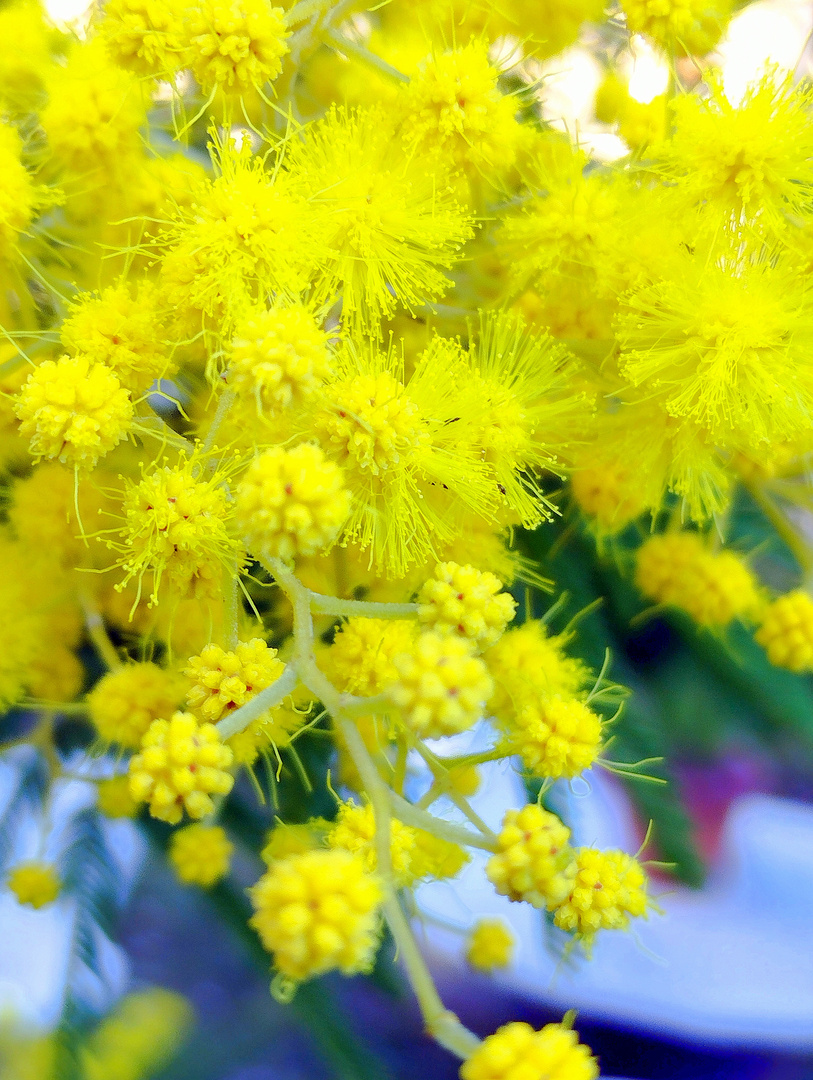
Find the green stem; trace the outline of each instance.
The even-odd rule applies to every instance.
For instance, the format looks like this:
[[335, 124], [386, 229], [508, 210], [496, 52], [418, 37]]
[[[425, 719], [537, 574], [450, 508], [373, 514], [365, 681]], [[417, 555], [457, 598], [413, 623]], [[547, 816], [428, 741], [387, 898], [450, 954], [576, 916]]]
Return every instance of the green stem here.
[[212, 421], [203, 446], [203, 453], [207, 454], [214, 448], [214, 441], [218, 431], [226, 417], [235, 399], [235, 392], [229, 389], [225, 389], [221, 395], [216, 410], [215, 415]]
[[289, 664], [277, 680], [260, 692], [248, 702], [220, 721], [216, 725], [221, 738], [225, 740], [242, 731], [267, 711], [277, 705], [295, 689], [299, 680], [296, 664]]
[[223, 593], [224, 613], [224, 632], [227, 649], [234, 651], [239, 641], [239, 613], [240, 609], [239, 586], [239, 580], [236, 566], [225, 566], [224, 571], [224, 589]]
[[120, 658], [107, 633], [102, 616], [96, 609], [86, 591], [81, 590], [79, 594], [80, 603], [84, 614], [84, 620], [88, 635], [100, 658], [111, 672], [118, 670], [123, 666]]
[[494, 853], [497, 849], [496, 841], [452, 823], [444, 821], [419, 808], [393, 792], [389, 792], [389, 800], [397, 818], [406, 824], [432, 833], [453, 843], [463, 846], [474, 847]]
[[761, 487], [755, 484], [747, 484], [747, 489], [752, 498], [794, 557], [803, 573], [807, 576], [813, 569], [813, 554], [800, 535], [780, 509]]
[[339, 31], [331, 27], [326, 27], [323, 31], [324, 38], [341, 51], [353, 56], [391, 78], [401, 83], [409, 83], [409, 78], [362, 45], [345, 36]]
[[341, 599], [310, 592], [310, 600], [311, 608], [315, 613], [351, 617], [355, 615], [370, 618], [395, 619], [404, 619], [414, 617], [418, 610], [418, 605], [413, 603], [391, 603]]
[[[497, 837], [493, 832], [472, 808], [466, 799], [454, 790], [449, 789], [444, 791], [444, 795], [454, 804], [489, 843], [496, 846]], [[424, 760], [436, 780], [442, 783], [448, 771], [448, 766], [428, 751], [420, 740], [413, 740], [413, 746]], [[495, 850], [494, 846], [488, 850]]]

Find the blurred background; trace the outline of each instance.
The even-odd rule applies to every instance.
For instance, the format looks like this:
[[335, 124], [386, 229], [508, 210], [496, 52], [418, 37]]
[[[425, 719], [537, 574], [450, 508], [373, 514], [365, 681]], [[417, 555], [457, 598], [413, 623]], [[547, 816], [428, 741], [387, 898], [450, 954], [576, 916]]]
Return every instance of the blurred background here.
[[[495, 897], [475, 860], [456, 880], [419, 889], [415, 920], [445, 999], [469, 1027], [483, 1034], [514, 1018], [539, 1026], [576, 1007], [580, 1035], [599, 1056], [603, 1075], [645, 1080], [813, 1080], [813, 682], [770, 667], [748, 633], [730, 629], [723, 641], [676, 614], [651, 616], [607, 553], [566, 514], [562, 522], [521, 540], [568, 598], [555, 619], [560, 629], [601, 596], [603, 604], [580, 621], [574, 648], [597, 670], [610, 643], [613, 679], [634, 691], [617, 726], [614, 756], [619, 760], [663, 759], [649, 770], [668, 784], [623, 781], [604, 771], [569, 786], [557, 785], [550, 797], [580, 843], [636, 851], [652, 821], [654, 857], [670, 865], [655, 874], [654, 892], [662, 909], [633, 933], [598, 941], [591, 961], [568, 955], [540, 913]], [[245, 923], [249, 912], [245, 890], [262, 868], [248, 852], [259, 847], [269, 821], [243, 778], [223, 822], [245, 844], [231, 879], [207, 892], [179, 885], [162, 856], [168, 835], [158, 822], [99, 821], [79, 732], [61, 726], [66, 752], [75, 754], [75, 776], [43, 807], [37, 760], [25, 746], [9, 750], [0, 761], [0, 846], [4, 859], [29, 857], [44, 814], [55, 853], [82, 839], [83, 863], [67, 870], [81, 879], [71, 895], [38, 912], [21, 908], [6, 889], [0, 895], [0, 1073], [5, 1080], [43, 1080], [56, 1021], [73, 1010], [118, 1008], [100, 1034], [122, 1048], [96, 1080], [321, 1080], [453, 1080], [458, 1065], [422, 1035], [417, 1009], [386, 944], [371, 978], [326, 978], [302, 987], [290, 1005], [277, 1004], [269, 993], [269, 958]], [[792, 0], [762, 0], [739, 12], [718, 54], [727, 93], [734, 101], [769, 60], [808, 75], [813, 5]], [[540, 90], [547, 120], [577, 134], [598, 158], [609, 161], [628, 153], [620, 134], [594, 120], [593, 103], [603, 75], [589, 26], [578, 45], [548, 64]], [[745, 492], [734, 509], [731, 542], [752, 553], [762, 580], [781, 590], [795, 584], [795, 564]], [[502, 916], [518, 938], [515, 963], [497, 978], [475, 975], [463, 959], [463, 933], [484, 913]], [[517, 774], [495, 763], [473, 804], [491, 825], [528, 797]], [[625, 62], [631, 96], [645, 104], [667, 87], [668, 69], [642, 39], [634, 39]], [[289, 822], [331, 812], [330, 799], [281, 782], [279, 815]], [[56, 20], [81, 26], [87, 6], [80, 0], [53, 0], [47, 6]], [[315, 738], [301, 749], [307, 768], [324, 772], [324, 743]], [[26, 723], [19, 713], [4, 720], [4, 742]]]

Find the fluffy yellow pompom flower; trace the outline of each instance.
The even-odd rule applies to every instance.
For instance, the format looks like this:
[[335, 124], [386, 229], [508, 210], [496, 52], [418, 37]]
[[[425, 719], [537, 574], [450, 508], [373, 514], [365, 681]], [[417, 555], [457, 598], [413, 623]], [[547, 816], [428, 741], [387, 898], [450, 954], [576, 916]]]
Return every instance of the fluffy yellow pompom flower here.
[[646, 497], [634, 468], [621, 461], [600, 457], [589, 451], [578, 455], [570, 480], [573, 497], [580, 510], [588, 517], [593, 519], [598, 529], [611, 532], [619, 531], [640, 515], [646, 508]]
[[551, 513], [551, 505], [540, 486], [540, 476], [547, 471], [557, 472], [557, 456], [590, 417], [592, 407], [587, 396], [573, 391], [580, 381], [575, 359], [547, 333], [530, 330], [518, 315], [509, 313], [481, 313], [478, 332], [469, 347], [468, 360], [471, 366], [478, 398], [484, 411], [480, 420], [482, 427], [478, 440], [485, 460], [492, 470], [504, 502], [526, 528], [534, 528]]
[[729, 0], [622, 0], [622, 9], [626, 17], [628, 28], [633, 33], [646, 35], [665, 50], [673, 50], [682, 55], [704, 56], [718, 44], [731, 16], [731, 5]]
[[273, 447], [254, 458], [239, 482], [236, 493], [235, 523], [249, 550], [257, 556], [291, 561], [298, 556], [312, 555], [329, 547], [336, 539], [349, 513], [351, 497], [345, 486], [341, 470], [326, 458], [318, 446], [306, 443], [289, 450]]
[[779, 597], [767, 606], [762, 615], [760, 625], [754, 639], [765, 648], [770, 662], [774, 665], [797, 673], [813, 671], [813, 600], [804, 590], [795, 590]]
[[103, 676], [87, 696], [88, 713], [101, 739], [128, 748], [138, 748], [154, 720], [171, 715], [179, 705], [183, 695], [182, 684], [178, 676], [149, 662], [127, 664]]
[[545, 700], [525, 703], [518, 711], [515, 722], [508, 726], [511, 749], [521, 755], [524, 765], [533, 776], [543, 778], [572, 778], [591, 766], [600, 750], [602, 737], [601, 719], [585, 704], [574, 698], [551, 697]]
[[66, 464], [92, 470], [100, 458], [126, 437], [133, 418], [133, 406], [128, 393], [112, 370], [103, 363], [94, 363], [87, 356], [63, 357], [57, 361], [46, 360], [33, 371], [17, 397], [14, 408], [20, 423], [20, 435], [30, 438], [30, 451], [36, 457], [56, 458]]
[[393, 374], [383, 371], [373, 375], [359, 374], [331, 384], [325, 391], [326, 410], [315, 418], [317, 431], [324, 436], [326, 444], [347, 455], [357, 469], [377, 478], [430, 441], [417, 404], [410, 399], [403, 386]]
[[6, 122], [0, 122], [0, 206], [0, 262], [12, 261], [15, 256], [20, 235], [29, 225], [38, 201], [36, 190], [21, 159], [22, 143], [16, 129]]
[[588, 1047], [579, 1043], [577, 1033], [562, 1024], [549, 1024], [536, 1032], [528, 1023], [514, 1022], [501, 1027], [495, 1034], [488, 1036], [460, 1068], [460, 1080], [595, 1080], [599, 1075], [598, 1066]]
[[157, 295], [151, 283], [145, 281], [134, 298], [129, 287], [122, 283], [103, 290], [100, 295], [86, 294], [71, 305], [60, 332], [62, 342], [69, 351], [84, 354], [90, 361], [104, 363], [115, 372], [122, 386], [133, 392], [145, 391], [156, 378], [167, 375], [172, 367], [167, 348], [163, 344], [162, 318], [157, 308]]
[[216, 178], [196, 188], [194, 200], [159, 237], [165, 249], [158, 283], [168, 309], [173, 312], [178, 332], [193, 333], [210, 324], [228, 339], [232, 334], [235, 320], [245, 314], [247, 304], [265, 303], [268, 295], [293, 298], [308, 288], [316, 261], [323, 257], [323, 211], [293, 188], [290, 175], [282, 167], [268, 172], [263, 158], [252, 155], [248, 139], [239, 150], [232, 141], [210, 146]]
[[530, 804], [519, 810], [509, 810], [505, 815], [498, 838], [498, 851], [487, 863], [486, 874], [499, 893], [514, 901], [527, 901], [535, 907], [552, 910], [568, 896], [574, 879], [576, 868], [573, 849], [569, 846], [570, 831], [557, 817], [534, 804]]
[[698, 533], [680, 532], [652, 536], [637, 550], [635, 580], [642, 593], [657, 603], [673, 605], [685, 611], [701, 626], [726, 626], [734, 619], [753, 616], [759, 607], [759, 594], [754, 576], [739, 556], [729, 551], [711, 552]]
[[564, 651], [566, 640], [561, 636], [550, 636], [543, 621], [534, 620], [507, 631], [483, 656], [495, 685], [489, 704], [490, 710], [499, 721], [511, 724], [524, 702], [545, 700], [558, 695], [565, 699], [575, 697], [589, 679], [589, 672], [580, 660], [570, 657]]
[[415, 624], [406, 620], [389, 620], [354, 617], [347, 620], [339, 629], [331, 646], [319, 659], [324, 671], [339, 690], [356, 695], [371, 696], [380, 693], [398, 677], [393, 658], [410, 649], [415, 636]]
[[[336, 820], [327, 835], [327, 842], [330, 848], [348, 851], [361, 857], [367, 870], [372, 873], [377, 870], [377, 857], [375, 844], [376, 826], [374, 811], [370, 804], [360, 805], [350, 802], [343, 802], [339, 806]], [[390, 821], [390, 845], [392, 869], [397, 886], [409, 885], [414, 879], [412, 871], [412, 855], [415, 844], [415, 830], [394, 818]]]
[[277, 650], [269, 647], [260, 637], [246, 642], [239, 642], [234, 651], [228, 651], [215, 644], [209, 644], [200, 655], [190, 658], [183, 674], [192, 682], [187, 697], [188, 708], [204, 722], [215, 723], [230, 711], [240, 707], [273, 682], [281, 675], [286, 667], [277, 656]]
[[169, 721], [160, 719], [153, 722], [142, 740], [141, 751], [131, 759], [129, 768], [131, 795], [140, 802], [148, 802], [151, 815], [175, 825], [180, 821], [185, 808], [190, 817], [200, 819], [213, 810], [212, 795], [225, 795], [231, 790], [234, 780], [227, 770], [232, 763], [232, 751], [221, 742], [216, 728], [210, 724], [200, 725], [195, 717], [188, 713], [176, 712]]
[[793, 73], [771, 69], [749, 88], [737, 106], [727, 99], [720, 74], [706, 73], [703, 78], [711, 93], [707, 96], [691, 93], [677, 95], [672, 102], [673, 128], [670, 140], [658, 147], [658, 170], [667, 180], [678, 181], [677, 191], [687, 206], [705, 200], [724, 210], [741, 212], [773, 229], [781, 226], [786, 215], [804, 218], [813, 185], [813, 137], [808, 120], [813, 89], [803, 82], [795, 86]]
[[388, 689], [389, 696], [399, 708], [406, 725], [422, 737], [434, 738], [458, 733], [474, 725], [484, 714], [493, 684], [483, 661], [473, 653], [472, 646], [464, 638], [444, 636], [434, 631], [425, 631], [418, 636], [409, 652], [401, 653], [393, 659], [399, 677]]
[[468, 963], [477, 970], [488, 972], [507, 967], [511, 961], [515, 944], [514, 935], [501, 919], [484, 918], [477, 921], [471, 930], [467, 939], [466, 956]]
[[469, 854], [459, 845], [422, 829], [415, 829], [415, 844], [411, 857], [411, 875], [415, 881], [427, 879], [442, 880], [454, 878], [470, 858]]
[[228, 358], [228, 385], [240, 399], [255, 406], [257, 414], [271, 416], [308, 398], [318, 390], [330, 371], [329, 335], [319, 327], [311, 312], [302, 304], [280, 305], [267, 309], [258, 309], [243, 318], [236, 324]]
[[153, 584], [151, 602], [155, 604], [163, 578], [176, 595], [210, 596], [219, 595], [222, 584], [222, 568], [229, 567], [236, 574], [242, 555], [241, 545], [229, 534], [228, 525], [231, 514], [231, 504], [223, 483], [223, 472], [209, 471], [199, 456], [193, 454], [188, 458], [182, 457], [178, 465], [157, 467], [144, 475], [138, 484], [128, 484], [124, 498], [125, 524], [115, 545], [122, 553], [121, 566], [125, 573], [123, 585], [136, 577], [140, 583], [148, 571], [152, 573]]
[[9, 872], [8, 885], [20, 904], [39, 909], [53, 902], [57, 897], [61, 889], [61, 882], [54, 866], [40, 861], [28, 861], [17, 865]]
[[202, 0], [186, 8], [183, 31], [185, 57], [204, 94], [217, 90], [237, 96], [259, 89], [280, 74], [282, 57], [288, 52], [286, 27], [282, 8], [270, 6], [267, 0]]
[[498, 87], [499, 70], [489, 61], [489, 45], [486, 40], [473, 40], [464, 46], [434, 55], [422, 61], [393, 104], [404, 140], [412, 152], [432, 162], [433, 157], [446, 172], [450, 167], [465, 171], [479, 172], [490, 178], [510, 168], [515, 158], [521, 130], [516, 120], [517, 102], [511, 95], [503, 96]]
[[129, 779], [127, 775], [119, 775], [99, 782], [97, 789], [97, 805], [100, 812], [107, 817], [114, 819], [135, 817], [140, 806], [132, 797], [129, 786]]
[[169, 75], [182, 65], [181, 46], [182, 17], [184, 6], [179, 0], [108, 0], [104, 7], [103, 16], [99, 22], [97, 31], [109, 54], [118, 65], [139, 75], [152, 76]]
[[480, 649], [486, 648], [497, 641], [515, 614], [516, 603], [509, 593], [502, 592], [503, 584], [493, 573], [480, 571], [469, 565], [461, 566], [453, 562], [437, 564], [432, 577], [421, 587], [417, 597], [419, 621], [425, 626], [442, 634], [457, 634], [467, 639]]
[[723, 445], [736, 441], [754, 446], [795, 437], [809, 430], [813, 408], [813, 384], [806, 361], [813, 344], [813, 321], [808, 283], [793, 264], [744, 251], [706, 250], [703, 246], [675, 261], [669, 279], [648, 283], [624, 296], [616, 322], [622, 372], [635, 386], [657, 395], [668, 415], [699, 425]]
[[416, 363], [410, 379], [405, 378], [403, 357], [395, 348], [379, 349], [374, 344], [346, 345], [335, 356], [335, 376], [324, 388], [318, 408], [307, 419], [327, 452], [342, 468], [354, 502], [342, 537], [366, 552], [378, 575], [402, 579], [412, 565], [424, 566], [463, 532], [462, 515], [493, 521], [500, 490], [481, 450], [486, 427], [480, 388], [457, 341], [435, 337]]
[[249, 893], [256, 912], [251, 921], [266, 948], [274, 954], [274, 964], [280, 974], [300, 982], [333, 969], [349, 974], [370, 970], [380, 935], [378, 909], [382, 899], [382, 890], [377, 878], [368, 872], [362, 859], [345, 851], [332, 850], [308, 852], [276, 861]]
[[55, 162], [70, 170], [86, 191], [89, 177], [102, 169], [106, 179], [141, 151], [139, 129], [146, 117], [138, 85], [131, 75], [112, 63], [100, 42], [91, 41], [73, 46], [66, 66], [54, 66], [47, 79], [49, 98], [39, 118]]
[[628, 929], [630, 917], [645, 916], [650, 903], [647, 893], [647, 878], [642, 868], [635, 858], [619, 850], [600, 851], [595, 849], [583, 848], [576, 851], [576, 875], [567, 898], [556, 908], [554, 921], [557, 926], [589, 941], [599, 929]]
[[[94, 483], [81, 483], [77, 492], [74, 474], [55, 462], [43, 462], [26, 477], [16, 480], [12, 488], [8, 511], [8, 519], [16, 536], [29, 550], [46, 552], [65, 569], [93, 564], [97, 545], [88, 541], [106, 521], [101, 517], [103, 497]], [[77, 521], [77, 502], [80, 516]]]
[[454, 265], [461, 245], [472, 235], [471, 220], [445, 182], [435, 179], [415, 156], [403, 153], [402, 145], [393, 134], [391, 120], [379, 107], [354, 111], [334, 109], [308, 129], [307, 139], [291, 142], [285, 159], [297, 190], [322, 212], [319, 255], [311, 270], [314, 303], [329, 303], [342, 296], [342, 325], [378, 332], [381, 321], [402, 308], [412, 311], [444, 294], [452, 282], [443, 273]]
[[196, 823], [184, 827], [172, 833], [168, 855], [170, 861], [178, 877], [182, 882], [208, 888], [215, 884], [228, 874], [233, 845], [222, 827]]

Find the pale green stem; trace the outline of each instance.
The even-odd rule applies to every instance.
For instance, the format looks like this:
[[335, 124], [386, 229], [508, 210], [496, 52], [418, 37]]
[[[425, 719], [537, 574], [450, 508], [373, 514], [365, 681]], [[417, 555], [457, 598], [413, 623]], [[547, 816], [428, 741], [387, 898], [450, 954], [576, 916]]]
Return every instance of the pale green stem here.
[[345, 36], [341, 32], [330, 27], [323, 28], [324, 38], [341, 51], [353, 56], [391, 78], [402, 83], [409, 83], [409, 78], [362, 45]]
[[299, 0], [299, 2], [289, 9], [285, 16], [285, 21], [288, 26], [307, 21], [314, 15], [320, 14], [330, 8], [331, 0]]
[[267, 711], [277, 705], [295, 689], [299, 680], [296, 664], [289, 664], [280, 677], [245, 704], [223, 719], [216, 726], [221, 738], [225, 740], [242, 731]]
[[190, 449], [189, 441], [171, 429], [165, 421], [154, 413], [147, 415], [137, 415], [133, 428], [136, 433], [154, 438], [177, 450], [188, 453]]
[[[444, 794], [467, 818], [488, 842], [490, 846], [495, 845], [497, 838], [494, 833], [471, 807], [467, 800], [457, 792], [447, 789]], [[432, 773], [434, 778], [442, 783], [448, 769], [448, 766], [428, 751], [419, 740], [414, 740], [413, 746], [424, 760]], [[493, 846], [488, 850], [494, 850]]]
[[395, 619], [406, 619], [416, 616], [418, 609], [418, 605], [413, 603], [395, 603], [348, 600], [325, 596], [321, 594], [310, 592], [310, 601], [312, 609], [315, 613], [351, 617], [355, 615], [370, 618]]
[[813, 553], [789, 520], [767, 493], [758, 484], [747, 484], [747, 490], [795, 558], [804, 574], [808, 576], [813, 569]]
[[284, 564], [271, 559], [268, 566], [280, 586], [286, 593], [294, 609], [295, 665], [305, 686], [320, 699], [334, 720], [363, 783], [375, 814], [377, 868], [384, 885], [384, 914], [416, 995], [427, 1030], [442, 1046], [464, 1059], [470, 1056], [480, 1044], [479, 1039], [463, 1025], [455, 1015], [445, 1008], [400, 905], [393, 882], [390, 830], [390, 790], [383, 781], [356, 726], [343, 712], [341, 695], [318, 667], [313, 656], [313, 625], [310, 593]]
[[102, 616], [96, 609], [86, 592], [80, 590], [79, 595], [80, 603], [83, 610], [85, 625], [89, 636], [99, 656], [111, 672], [122, 668], [122, 662], [106, 631]]
[[389, 797], [393, 810], [397, 818], [406, 824], [428, 831], [451, 842], [462, 846], [473, 847], [493, 853], [497, 850], [496, 839], [492, 840], [484, 836], [452, 823], [444, 821], [421, 809], [395, 793], [390, 791]]
[[238, 573], [235, 566], [225, 566], [224, 571], [224, 588], [223, 592], [224, 612], [224, 631], [227, 650], [235, 650], [239, 641], [239, 616], [240, 606]]
[[222, 392], [212, 421], [203, 446], [203, 453], [206, 454], [213, 449], [216, 435], [227, 415], [235, 399], [235, 392], [229, 389], [227, 389]]
[[368, 698], [345, 695], [341, 695], [341, 707], [344, 715], [349, 717], [383, 713], [393, 708], [392, 701], [388, 695], [380, 694]]

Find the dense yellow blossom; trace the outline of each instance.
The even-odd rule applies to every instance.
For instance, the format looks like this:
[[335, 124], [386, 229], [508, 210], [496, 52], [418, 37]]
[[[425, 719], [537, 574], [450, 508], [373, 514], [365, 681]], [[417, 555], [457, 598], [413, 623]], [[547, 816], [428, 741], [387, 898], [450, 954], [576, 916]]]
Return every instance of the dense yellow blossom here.
[[[377, 871], [378, 865], [375, 845], [376, 823], [373, 808], [368, 804], [362, 806], [351, 802], [340, 803], [336, 820], [327, 835], [327, 842], [330, 848], [345, 850], [358, 855], [363, 859], [366, 869], [371, 872]], [[397, 885], [411, 884], [413, 878], [412, 858], [415, 845], [415, 830], [394, 819], [390, 821], [390, 846], [392, 871]]]
[[236, 493], [235, 525], [250, 551], [257, 556], [291, 561], [297, 556], [314, 554], [331, 546], [338, 536], [350, 510], [351, 498], [340, 469], [325, 457], [319, 446], [305, 443], [291, 450], [278, 447], [268, 450], [254, 458], [239, 483]]
[[630, 917], [645, 917], [649, 903], [646, 876], [638, 861], [620, 850], [600, 851], [588, 848], [576, 850], [576, 875], [567, 898], [556, 907], [554, 921], [557, 926], [574, 933], [577, 937], [591, 939], [599, 929], [628, 929]]
[[118, 65], [137, 74], [151, 76], [168, 75], [177, 67], [181, 66], [181, 20], [184, 6], [176, 0], [108, 0], [104, 7], [103, 17], [99, 23], [98, 33], [108, 52]]
[[502, 920], [484, 918], [477, 921], [469, 933], [466, 948], [466, 957], [470, 965], [479, 970], [487, 972], [506, 967], [510, 964], [515, 944], [514, 936]]
[[356, 111], [332, 110], [309, 130], [309, 138], [289, 150], [288, 163], [297, 187], [308, 200], [316, 200], [324, 213], [321, 258], [313, 268], [315, 301], [329, 301], [341, 294], [344, 325], [377, 329], [381, 319], [394, 313], [400, 307], [412, 311], [424, 301], [442, 296], [451, 283], [445, 275], [461, 246], [471, 235], [470, 217], [448, 188], [417, 164], [415, 158], [399, 149], [386, 116], [374, 108]]
[[358, 617], [349, 619], [339, 629], [330, 648], [319, 659], [326, 673], [340, 690], [353, 694], [371, 696], [383, 692], [398, 676], [394, 661], [395, 657], [410, 650], [415, 634], [414, 623], [403, 620], [387, 620]]
[[8, 878], [8, 886], [20, 904], [39, 909], [53, 902], [60, 893], [62, 884], [54, 866], [48, 863], [37, 861], [18, 863], [11, 871]]
[[30, 438], [30, 451], [35, 457], [57, 459], [67, 464], [92, 470], [100, 458], [126, 437], [133, 417], [133, 405], [127, 392], [112, 369], [83, 355], [72, 357], [64, 356], [57, 361], [46, 360], [33, 370], [21, 391], [15, 405], [15, 412], [20, 421], [20, 434]]
[[756, 641], [764, 647], [772, 664], [799, 673], [813, 670], [813, 601], [806, 591], [794, 590], [779, 597], [766, 607], [761, 617], [759, 627], [755, 635]]
[[275, 79], [281, 71], [281, 59], [288, 50], [283, 9], [257, 0], [202, 0], [186, 9], [182, 35], [183, 54], [205, 95], [216, 89], [231, 95], [242, 95]]
[[499, 893], [514, 901], [527, 901], [535, 907], [554, 910], [570, 892], [576, 871], [575, 855], [569, 845], [570, 831], [556, 816], [534, 804], [529, 804], [518, 811], [510, 809], [506, 814], [498, 837], [497, 852], [489, 861], [486, 870], [487, 876]]
[[594, 1080], [599, 1074], [597, 1064], [588, 1047], [579, 1043], [577, 1034], [565, 1025], [549, 1024], [537, 1032], [528, 1023], [514, 1022], [501, 1027], [495, 1034], [488, 1036], [460, 1068], [460, 1080], [556, 1080]]
[[142, 739], [141, 751], [130, 760], [130, 789], [134, 798], [149, 805], [150, 814], [173, 825], [181, 820], [184, 810], [193, 818], [202, 818], [213, 809], [212, 795], [227, 795], [233, 785], [233, 777], [226, 771], [232, 762], [232, 751], [221, 742], [215, 727], [210, 724], [200, 725], [194, 715], [176, 711], [169, 720], [159, 719], [154, 721]]
[[242, 555], [240, 544], [229, 534], [227, 526], [231, 513], [231, 506], [221, 473], [213, 473], [198, 456], [181, 457], [180, 464], [159, 466], [144, 474], [140, 482], [128, 484], [124, 498], [125, 522], [117, 545], [122, 552], [121, 566], [125, 572], [124, 584], [135, 577], [140, 586], [148, 571], [152, 579], [151, 601], [155, 603], [164, 578], [169, 589], [179, 596], [207, 597], [220, 591], [222, 570], [227, 567], [236, 574]]
[[663, 48], [688, 55], [705, 55], [717, 45], [726, 27], [731, 14], [731, 6], [728, 0], [623, 0], [622, 7], [629, 28], [632, 32], [645, 34]]
[[443, 167], [483, 173], [487, 178], [496, 177], [513, 165], [521, 130], [515, 119], [517, 104], [511, 96], [504, 96], [498, 87], [499, 70], [489, 61], [488, 42], [472, 40], [464, 46], [433, 55], [422, 61], [394, 103], [395, 114], [408, 149], [422, 156], [436, 155]]
[[499, 721], [510, 722], [526, 701], [543, 700], [556, 696], [568, 698], [578, 693], [589, 679], [589, 672], [581, 661], [565, 654], [566, 639], [549, 634], [543, 621], [534, 620], [507, 631], [500, 640], [483, 655], [494, 682], [494, 690], [489, 702], [489, 709]]
[[219, 826], [194, 823], [172, 833], [169, 851], [169, 859], [180, 880], [187, 884], [199, 885], [205, 888], [215, 884], [228, 873], [233, 846], [224, 829]]
[[171, 373], [173, 365], [163, 338], [161, 313], [158, 309], [158, 298], [150, 282], [141, 285], [136, 296], [123, 284], [110, 287], [99, 295], [87, 294], [73, 304], [61, 328], [61, 340], [66, 348], [87, 357], [89, 361], [103, 363], [113, 370], [124, 388], [136, 393], [146, 390], [155, 379]]
[[673, 605], [687, 612], [701, 626], [725, 626], [735, 618], [749, 618], [756, 614], [760, 605], [759, 594], [754, 576], [741, 557], [730, 551], [713, 552], [697, 532], [675, 532], [650, 537], [637, 551], [635, 581], [646, 596], [658, 603]]
[[516, 603], [510, 595], [502, 591], [502, 582], [493, 574], [451, 562], [437, 564], [433, 575], [421, 588], [418, 594], [418, 618], [423, 625], [442, 634], [458, 634], [482, 649], [494, 644], [514, 615]]
[[[384, 932], [413, 984], [427, 1032], [462, 1061], [461, 1080], [595, 1080], [597, 1065], [569, 1025], [508, 1025], [482, 1041], [444, 1006], [420, 957], [424, 883], [451, 880], [472, 860], [461, 886], [469, 903], [486, 875], [502, 899], [531, 903], [571, 950], [656, 909], [638, 857], [574, 846], [556, 794], [594, 766], [637, 771], [608, 760], [610, 712], [624, 694], [607, 676], [621, 648], [648, 696], [648, 736], [673, 751], [677, 734], [657, 730], [686, 646], [714, 679], [747, 656], [750, 633], [784, 675], [746, 664], [737, 685], [757, 705], [776, 692], [775, 725], [790, 722], [793, 674], [813, 671], [808, 514], [813, 443], [813, 91], [801, 72], [766, 68], [747, 89], [696, 60], [715, 50], [738, 5], [716, 0], [393, 0], [367, 8], [356, 0], [107, 0], [62, 23], [36, 0], [9, 0], [0, 7], [0, 374], [0, 704], [10, 765], [24, 762], [25, 814], [7, 814], [5, 880], [24, 903], [47, 903], [63, 888], [77, 921], [68, 973], [90, 939], [86, 915], [109, 913], [117, 880], [102, 865], [108, 840], [141, 824], [162, 836], [177, 879], [205, 887], [232, 909], [252, 858], [269, 868], [251, 891], [252, 927], [272, 955], [274, 997], [288, 999], [301, 981], [330, 972], [369, 972]], [[182, 1002], [133, 995], [70, 1041], [83, 1080], [138, 1080], [162, 1070], [186, 1023]], [[483, 972], [507, 965], [513, 942], [507, 926], [471, 910], [468, 961]], [[474, 797], [504, 769], [521, 773], [539, 797], [492, 820]], [[43, 1037], [9, 1060], [0, 1030], [0, 1068], [46, 1080], [61, 1062], [62, 1039]], [[655, 606], [683, 612], [714, 634], [698, 641], [639, 630]], [[603, 70], [589, 137], [560, 104], [559, 72], [587, 92]], [[642, 50], [653, 47], [673, 72], [663, 92], [639, 102]], [[635, 709], [615, 715], [619, 743], [635, 752]], [[59, 853], [54, 864], [14, 864], [27, 850]], [[671, 847], [661, 799], [653, 810], [660, 848]], [[81, 794], [70, 829], [57, 817]]]
[[599, 752], [602, 739], [602, 726], [600, 717], [581, 701], [554, 696], [544, 701], [529, 701], [517, 710], [516, 718], [507, 728], [510, 747], [521, 756], [525, 768], [534, 776], [544, 778], [574, 777], [592, 765]]
[[101, 739], [129, 748], [137, 748], [154, 720], [170, 716], [177, 708], [183, 697], [182, 683], [176, 675], [152, 663], [145, 662], [126, 665], [103, 676], [90, 692], [87, 699], [89, 715]]
[[242, 401], [254, 406], [258, 415], [272, 416], [315, 393], [331, 370], [328, 337], [304, 305], [279, 305], [267, 309], [258, 309], [240, 320], [236, 325], [228, 360], [228, 384]]
[[187, 694], [187, 706], [202, 722], [215, 723], [230, 711], [240, 707], [278, 678], [284, 670], [284, 665], [277, 655], [277, 650], [271, 648], [259, 637], [246, 642], [240, 642], [234, 650], [227, 651], [215, 644], [208, 645], [199, 656], [190, 657], [184, 672], [191, 684]]
[[474, 725], [484, 714], [493, 684], [485, 665], [475, 654], [467, 640], [460, 637], [444, 636], [434, 631], [424, 631], [416, 639], [410, 651], [397, 655], [393, 662], [398, 674], [388, 691], [393, 703], [397, 706], [406, 725], [421, 737], [437, 737], [459, 733]]
[[282, 975], [300, 981], [336, 968], [347, 974], [368, 970], [372, 963], [379, 933], [378, 909], [382, 896], [381, 887], [376, 877], [368, 872], [361, 858], [343, 850], [306, 852], [276, 861], [249, 893], [256, 912], [251, 921], [267, 949], [273, 953], [275, 967]]

